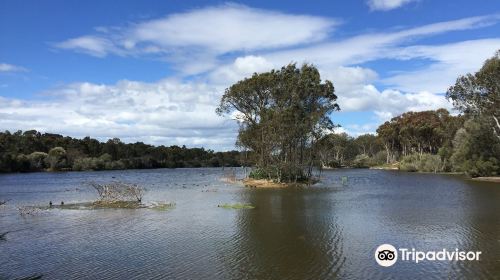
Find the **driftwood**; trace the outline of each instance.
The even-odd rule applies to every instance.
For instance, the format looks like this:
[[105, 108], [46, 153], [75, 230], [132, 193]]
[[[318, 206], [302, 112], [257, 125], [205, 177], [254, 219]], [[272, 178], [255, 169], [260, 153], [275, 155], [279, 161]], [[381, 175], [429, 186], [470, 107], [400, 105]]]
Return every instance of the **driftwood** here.
[[141, 202], [145, 192], [144, 188], [135, 184], [128, 184], [120, 182], [114, 182], [106, 184], [94, 183], [89, 183], [97, 192], [99, 196], [99, 200], [105, 202], [133, 201]]
[[19, 209], [18, 210], [20, 214], [20, 215], [24, 216], [29, 215], [35, 215], [41, 212], [42, 210], [41, 208], [34, 206], [21, 206], [17, 208]]
[[221, 178], [222, 181], [228, 183], [233, 183], [237, 182], [237, 179], [236, 174], [233, 168], [232, 167], [229, 171], [225, 171]]

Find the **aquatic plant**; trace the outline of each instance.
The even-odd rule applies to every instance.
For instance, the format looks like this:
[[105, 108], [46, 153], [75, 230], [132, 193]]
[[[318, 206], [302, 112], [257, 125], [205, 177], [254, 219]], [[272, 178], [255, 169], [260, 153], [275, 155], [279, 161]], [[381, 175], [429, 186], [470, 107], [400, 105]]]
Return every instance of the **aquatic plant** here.
[[166, 211], [171, 209], [175, 207], [176, 204], [172, 202], [166, 203], [158, 202], [154, 202], [148, 207], [151, 209], [159, 211]]
[[225, 204], [218, 205], [218, 207], [228, 209], [253, 209], [256, 207], [250, 204], [240, 204], [242, 203], [229, 204], [225, 203]]
[[[137, 201], [107, 201], [99, 200], [94, 202], [88, 207], [91, 209], [113, 208], [130, 209], [134, 209], [145, 208], [146, 206]], [[63, 209], [66, 207], [62, 207]]]

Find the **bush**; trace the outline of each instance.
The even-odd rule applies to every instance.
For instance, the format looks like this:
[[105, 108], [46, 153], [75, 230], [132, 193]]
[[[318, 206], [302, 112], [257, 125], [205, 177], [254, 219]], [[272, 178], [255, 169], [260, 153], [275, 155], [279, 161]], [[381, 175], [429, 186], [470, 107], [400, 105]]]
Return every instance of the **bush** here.
[[257, 179], [262, 179], [271, 180], [279, 182], [305, 182], [310, 179], [304, 174], [304, 169], [296, 167], [289, 165], [283, 164], [279, 166], [277, 165], [269, 166], [265, 168], [256, 168], [251, 171], [248, 178]]
[[34, 152], [27, 156], [30, 162], [30, 168], [32, 171], [36, 171], [45, 169], [46, 168], [46, 164], [45, 163], [48, 156], [48, 154], [47, 153], [39, 152]]
[[66, 155], [66, 151], [64, 148], [60, 147], [55, 147], [49, 151], [47, 159], [48, 163], [49, 166], [51, 170], [59, 170], [65, 167], [66, 167], [67, 163]]
[[387, 158], [387, 152], [385, 151], [379, 151], [372, 157], [371, 158], [371, 166], [374, 166], [386, 164]]
[[440, 156], [436, 155], [428, 154], [420, 154], [416, 153], [410, 155], [404, 156], [401, 160], [400, 165], [400, 169], [404, 171], [413, 172], [419, 171], [422, 172], [433, 172], [435, 173], [442, 170], [443, 165]]
[[485, 176], [494, 176], [500, 174], [500, 166], [499, 162], [500, 154], [500, 144], [498, 140], [492, 133], [486, 121], [480, 119], [472, 120], [465, 121], [464, 128], [459, 129], [455, 135], [453, 142], [453, 153], [450, 159], [454, 171], [463, 172], [472, 177]]
[[363, 168], [370, 167], [371, 165], [371, 160], [369, 156], [365, 154], [358, 154], [353, 161], [352, 166], [358, 168]]

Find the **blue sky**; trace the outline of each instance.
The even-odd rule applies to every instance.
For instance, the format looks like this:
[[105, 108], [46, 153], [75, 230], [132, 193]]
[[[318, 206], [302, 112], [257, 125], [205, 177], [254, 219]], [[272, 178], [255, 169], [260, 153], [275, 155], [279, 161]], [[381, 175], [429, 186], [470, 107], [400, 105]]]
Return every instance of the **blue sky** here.
[[442, 95], [460, 74], [476, 71], [485, 59], [492, 56], [500, 47], [500, 1], [367, 0], [353, 1], [317, 1], [313, 4], [303, 1], [148, 1], [1, 1], [0, 6], [0, 130], [34, 129], [78, 137], [91, 136], [102, 140], [116, 136], [126, 142], [141, 141], [153, 144], [199, 146], [220, 150], [233, 149], [238, 125], [232, 120], [216, 116], [214, 110], [225, 88], [252, 73], [278, 68], [290, 62], [316, 64], [323, 78], [334, 82], [342, 111], [332, 115], [332, 119], [353, 136], [375, 132], [377, 126], [387, 119], [408, 110], [452, 108]]

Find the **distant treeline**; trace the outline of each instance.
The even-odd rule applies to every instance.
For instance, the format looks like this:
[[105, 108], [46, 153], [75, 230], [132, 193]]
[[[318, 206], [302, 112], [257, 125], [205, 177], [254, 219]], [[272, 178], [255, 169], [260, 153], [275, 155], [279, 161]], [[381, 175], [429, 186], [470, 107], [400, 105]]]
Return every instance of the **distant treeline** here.
[[0, 172], [28, 172], [49, 170], [53, 171], [62, 170], [72, 170], [76, 171], [89, 170], [108, 170], [131, 169], [203, 167], [242, 166], [245, 162], [245, 154], [237, 151], [216, 152], [202, 148], [190, 148], [175, 146], [153, 146], [140, 142], [125, 144], [117, 138], [111, 139], [106, 142], [101, 142], [95, 139], [88, 137], [80, 139], [49, 133], [41, 133], [35, 130], [19, 131], [12, 133], [8, 131], [0, 132]]
[[228, 116], [237, 114], [240, 124], [237, 144], [250, 151], [255, 167], [249, 176], [255, 179], [266, 179], [281, 182], [310, 182], [313, 167], [364, 167], [381, 166], [385, 168], [427, 172], [459, 172], [474, 176], [500, 176], [500, 49], [494, 56], [486, 60], [479, 71], [459, 76], [456, 81], [446, 92], [446, 97], [461, 114], [456, 117], [444, 109], [404, 113], [391, 119], [377, 128], [377, 135], [367, 134], [354, 138], [344, 133], [330, 133], [335, 127], [330, 115], [343, 105], [336, 103], [337, 97], [332, 83], [328, 80], [322, 81], [318, 69], [313, 65], [305, 64], [298, 68], [295, 64], [287, 65], [278, 70], [257, 74], [239, 81], [226, 89], [216, 113]]
[[466, 115], [452, 116], [445, 108], [433, 111], [407, 112], [388, 121], [378, 127], [377, 136], [369, 134], [362, 135], [355, 138], [344, 133], [327, 135], [318, 142], [318, 158], [322, 167], [359, 167], [384, 166], [409, 171], [436, 172], [458, 172], [465, 173], [471, 176], [495, 176], [500, 174], [500, 141], [491, 128], [491, 122], [487, 117]]

